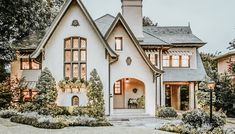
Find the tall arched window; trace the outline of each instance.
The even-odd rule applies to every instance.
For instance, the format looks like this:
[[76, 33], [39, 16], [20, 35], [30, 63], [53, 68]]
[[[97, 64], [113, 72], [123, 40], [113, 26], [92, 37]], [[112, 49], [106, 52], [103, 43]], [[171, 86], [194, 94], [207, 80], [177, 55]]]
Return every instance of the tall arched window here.
[[77, 96], [73, 96], [72, 99], [72, 106], [79, 106], [79, 97]]
[[87, 41], [85, 38], [79, 37], [72, 37], [65, 39], [64, 50], [64, 77], [67, 78], [71, 79], [73, 78], [82, 79], [86, 80], [86, 71], [87, 53]]

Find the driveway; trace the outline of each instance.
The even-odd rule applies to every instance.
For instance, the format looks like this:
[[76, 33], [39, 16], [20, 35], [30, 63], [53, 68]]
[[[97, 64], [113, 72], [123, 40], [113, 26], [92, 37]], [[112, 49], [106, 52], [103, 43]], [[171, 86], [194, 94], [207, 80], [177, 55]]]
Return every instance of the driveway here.
[[[128, 123], [126, 121], [125, 123], [115, 122], [114, 127], [69, 127], [62, 129], [55, 130], [41, 129], [26, 125], [19, 124], [10, 122], [8, 119], [4, 119], [0, 118], [0, 134], [170, 134], [170, 133], [157, 130], [154, 129], [154, 127], [143, 127], [146, 125], [139, 126], [142, 124], [137, 122], [135, 123], [132, 121]], [[130, 125], [125, 125], [126, 123]]]

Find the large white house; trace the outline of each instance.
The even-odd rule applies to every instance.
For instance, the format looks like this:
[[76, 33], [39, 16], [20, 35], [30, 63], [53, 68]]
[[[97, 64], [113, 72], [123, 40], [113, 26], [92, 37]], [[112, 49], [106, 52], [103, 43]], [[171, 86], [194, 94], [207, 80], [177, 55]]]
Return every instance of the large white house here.
[[[197, 107], [195, 92], [198, 88], [198, 83], [203, 80], [206, 75], [200, 56], [198, 52], [198, 48], [202, 47], [205, 43], [192, 34], [190, 26], [161, 27], [157, 26], [143, 26], [142, 0], [121, 0], [122, 4], [122, 12], [115, 17], [108, 14], [101, 17], [95, 20], [92, 19], [85, 7], [80, 0], [67, 0], [62, 7], [60, 12], [46, 33], [37, 33], [25, 38], [14, 47], [18, 50], [17, 61], [13, 62], [11, 68], [11, 77], [25, 78], [27, 82], [27, 91], [24, 96], [34, 95], [35, 86], [42, 69], [46, 67], [50, 70], [57, 83], [66, 78], [70, 79], [75, 78], [89, 80], [90, 72], [94, 69], [96, 69], [101, 79], [104, 89], [105, 109], [106, 115], [112, 115], [120, 109], [131, 109], [142, 108], [143, 112], [149, 115], [155, 115], [155, 110], [157, 106], [171, 106], [178, 110], [184, 110], [193, 109]], [[61, 90], [58, 85], [58, 94], [57, 104], [63, 106], [69, 106], [76, 105], [83, 106], [87, 105], [86, 89], [79, 91]], [[145, 105], [141, 107], [133, 105], [136, 100], [145, 97]]]

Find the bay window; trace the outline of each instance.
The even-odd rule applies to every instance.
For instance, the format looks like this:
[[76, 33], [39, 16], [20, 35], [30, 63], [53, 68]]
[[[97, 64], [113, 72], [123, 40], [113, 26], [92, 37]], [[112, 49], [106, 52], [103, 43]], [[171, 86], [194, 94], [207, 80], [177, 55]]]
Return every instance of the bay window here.
[[180, 56], [171, 56], [172, 60], [172, 67], [180, 67]]
[[163, 58], [163, 67], [170, 67], [170, 56], [168, 56], [164, 55]]
[[77, 37], [73, 37], [65, 39], [64, 52], [64, 77], [67, 78], [71, 79], [73, 78], [82, 79], [86, 80], [86, 75], [87, 75], [86, 71], [87, 53], [87, 42], [85, 38]]

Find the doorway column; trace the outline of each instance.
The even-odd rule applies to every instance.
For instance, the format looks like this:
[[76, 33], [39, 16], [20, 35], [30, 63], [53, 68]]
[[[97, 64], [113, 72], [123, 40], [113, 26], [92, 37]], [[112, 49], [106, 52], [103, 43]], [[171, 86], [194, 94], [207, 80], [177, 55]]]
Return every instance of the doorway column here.
[[194, 82], [190, 82], [189, 89], [189, 110], [193, 110], [194, 108]]

